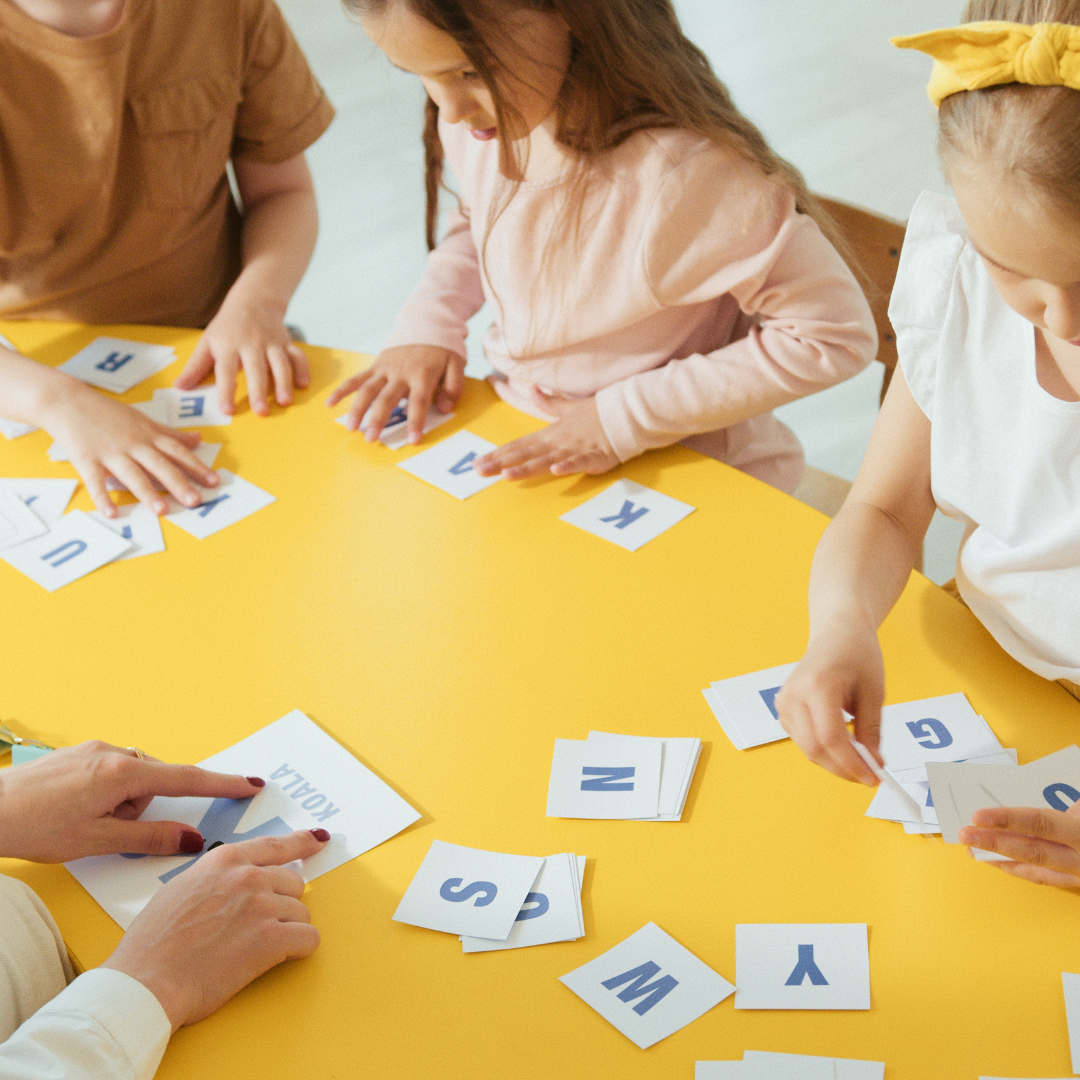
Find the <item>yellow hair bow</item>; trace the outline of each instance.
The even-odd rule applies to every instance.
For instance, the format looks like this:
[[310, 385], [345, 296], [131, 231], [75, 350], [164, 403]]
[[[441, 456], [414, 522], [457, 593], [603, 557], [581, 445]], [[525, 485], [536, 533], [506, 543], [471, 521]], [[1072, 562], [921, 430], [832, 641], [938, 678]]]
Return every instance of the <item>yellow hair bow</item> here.
[[1056, 23], [1022, 24], [1007, 22], [977, 22], [915, 35], [891, 38], [891, 43], [900, 48], [916, 49], [933, 56], [935, 63], [927, 93], [936, 108], [945, 97], [958, 92], [1012, 83], [1042, 86], [1061, 85], [1080, 91], [1080, 26]]

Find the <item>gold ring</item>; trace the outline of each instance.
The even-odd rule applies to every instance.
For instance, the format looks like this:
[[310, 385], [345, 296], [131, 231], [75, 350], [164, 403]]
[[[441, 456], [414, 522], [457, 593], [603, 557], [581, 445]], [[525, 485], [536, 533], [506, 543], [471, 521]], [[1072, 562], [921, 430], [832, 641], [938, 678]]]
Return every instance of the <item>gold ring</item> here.
[[126, 750], [134, 752], [138, 760], [142, 761], [146, 759], [146, 755], [139, 748], [134, 746], [126, 747]]

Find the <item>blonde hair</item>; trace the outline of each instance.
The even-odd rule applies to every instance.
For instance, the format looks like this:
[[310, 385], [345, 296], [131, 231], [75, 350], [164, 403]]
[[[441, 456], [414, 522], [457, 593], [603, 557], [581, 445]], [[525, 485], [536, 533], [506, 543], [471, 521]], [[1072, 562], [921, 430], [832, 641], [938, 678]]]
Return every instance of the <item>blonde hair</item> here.
[[[757, 127], [737, 110], [724, 84], [716, 77], [704, 53], [683, 35], [671, 0], [345, 0], [347, 5], [363, 14], [382, 12], [391, 2], [405, 2], [413, 13], [453, 37], [492, 93], [499, 127], [505, 134], [522, 128], [499, 85], [512, 76], [498, 57], [513, 54], [515, 44], [500, 17], [517, 10], [549, 12], [560, 16], [570, 28], [571, 52], [569, 67], [556, 104], [558, 142], [576, 153], [579, 164], [566, 206], [567, 227], [577, 236], [591, 163], [641, 129], [665, 127], [683, 129], [735, 150], [768, 176], [776, 176], [794, 195], [797, 210], [812, 217], [835, 246], [845, 251], [837, 226], [814, 198], [798, 170], [771, 149]], [[424, 136], [427, 202], [426, 229], [429, 249], [435, 246], [439, 193], [442, 186], [443, 154], [437, 131], [438, 107], [427, 99]], [[499, 139], [503, 173], [519, 183], [525, 172], [512, 138]]]
[[[1036, 86], [1014, 83], [957, 93], [944, 98], [939, 109], [939, 152], [945, 164], [961, 156], [990, 161], [1005, 175], [1048, 194], [1071, 210], [1080, 213], [1080, 92], [1064, 86]], [[1002, 21], [1032, 25], [1043, 22], [1080, 25], [1080, 0], [969, 0], [964, 11], [963, 22]]]

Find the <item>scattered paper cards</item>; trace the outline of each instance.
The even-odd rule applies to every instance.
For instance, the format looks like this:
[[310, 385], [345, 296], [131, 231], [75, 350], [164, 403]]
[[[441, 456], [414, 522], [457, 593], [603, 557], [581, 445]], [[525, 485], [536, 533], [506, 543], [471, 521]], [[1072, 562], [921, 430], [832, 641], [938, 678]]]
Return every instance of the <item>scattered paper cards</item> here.
[[460, 500], [465, 500], [501, 480], [500, 474], [483, 478], [474, 470], [473, 461], [494, 449], [496, 445], [466, 430], [460, 430], [426, 450], [416, 454], [399, 464], [399, 468]]
[[30, 508], [25, 502], [9, 490], [0, 487], [0, 550], [12, 547], [45, 533], [48, 527]]
[[443, 932], [503, 942], [508, 938], [545, 863], [545, 858], [491, 852], [434, 840], [395, 912], [392, 920]]
[[547, 857], [513, 924], [506, 940], [490, 939], [460, 935], [464, 953], [513, 949], [580, 939], [585, 933], [581, 896], [586, 857], [567, 852]]
[[164, 518], [198, 539], [204, 539], [276, 502], [276, 497], [228, 470], [219, 469], [220, 486], [213, 488], [205, 488], [195, 485], [203, 500], [200, 506], [192, 508], [183, 506], [170, 496], [166, 500], [170, 508]]
[[73, 510], [41, 535], [0, 551], [0, 558], [49, 591], [53, 592], [112, 561], [129, 550], [133, 544], [82, 511]]
[[[944, 840], [949, 843], [959, 843], [958, 832], [971, 823], [974, 812], [982, 808], [998, 806], [1020, 806], [1064, 811], [1080, 800], [1080, 747], [1073, 745], [1020, 767], [1013, 759], [998, 763], [970, 760], [953, 763], [930, 763], [926, 767], [932, 801]], [[998, 853], [972, 848], [973, 855], [983, 861], [1010, 861]]]
[[774, 699], [797, 664], [791, 663], [715, 682], [702, 692], [715, 717], [736, 749], [743, 750], [788, 738], [779, 721]]
[[742, 924], [736, 926], [736, 1009], [863, 1010], [871, 1007], [867, 925], [863, 924]]
[[747, 1050], [742, 1060], [724, 1061], [696, 1061], [695, 1080], [884, 1080], [885, 1063], [851, 1059], [753, 1051]]
[[58, 367], [60, 370], [86, 383], [116, 394], [123, 394], [139, 383], [163, 370], [177, 359], [173, 347], [110, 337], [99, 337]]
[[88, 512], [88, 516], [120, 536], [130, 544], [129, 549], [116, 557], [115, 561], [122, 561], [165, 552], [165, 544], [159, 517], [143, 505], [137, 503], [117, 507], [117, 517], [112, 519], [107, 518], [99, 511]]
[[15, 495], [34, 511], [36, 516], [47, 525], [55, 524], [63, 515], [77, 486], [77, 481], [73, 479], [35, 478], [0, 478], [0, 490]]
[[[213, 771], [263, 777], [267, 785], [250, 800], [157, 797], [142, 815], [143, 820], [175, 820], [199, 829], [205, 840], [204, 853], [219, 843], [231, 843], [267, 835], [281, 835], [300, 829], [327, 828], [332, 838], [320, 851], [302, 863], [301, 874], [308, 882], [381, 844], [420, 818], [420, 814], [299, 710], [295, 711], [198, 764]], [[67, 868], [114, 920], [125, 930], [160, 887], [192, 866], [202, 856], [113, 856], [90, 857], [67, 863]]]
[[[388, 448], [396, 450], [408, 446], [407, 417], [408, 398], [403, 398], [391, 413], [383, 427], [378, 441]], [[430, 405], [423, 429], [424, 436], [428, 433], [454, 417], [454, 413], [442, 413], [434, 406]], [[370, 420], [371, 409], [365, 414], [358, 428], [358, 433], [364, 433]], [[347, 424], [348, 414], [336, 418], [335, 422], [343, 426]]]
[[641, 1049], [645, 1049], [686, 1026], [729, 996], [736, 988], [653, 923], [648, 924], [613, 948], [561, 978], [563, 983]]
[[629, 551], [636, 551], [645, 544], [677, 524], [696, 509], [692, 506], [627, 479], [620, 479], [603, 491], [561, 516], [561, 520], [613, 543]]
[[550, 775], [546, 815], [550, 817], [676, 821], [680, 819], [700, 754], [701, 742], [695, 738], [657, 738], [621, 735], [592, 731], [585, 741], [556, 739]]

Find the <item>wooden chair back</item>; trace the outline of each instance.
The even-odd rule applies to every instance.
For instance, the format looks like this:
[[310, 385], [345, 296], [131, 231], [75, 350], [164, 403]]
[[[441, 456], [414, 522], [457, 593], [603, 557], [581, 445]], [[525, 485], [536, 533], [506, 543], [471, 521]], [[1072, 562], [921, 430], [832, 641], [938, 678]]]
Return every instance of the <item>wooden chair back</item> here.
[[851, 257], [857, 265], [853, 269], [862, 282], [873, 313], [879, 336], [878, 360], [886, 367], [881, 396], [883, 401], [898, 359], [895, 333], [888, 318], [888, 308], [905, 234], [905, 224], [849, 204], [818, 196], [818, 202], [834, 220], [848, 246]]

